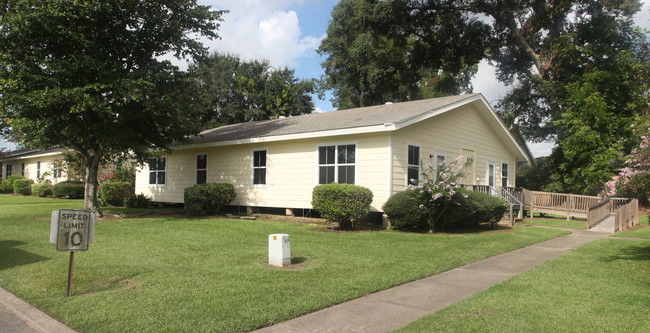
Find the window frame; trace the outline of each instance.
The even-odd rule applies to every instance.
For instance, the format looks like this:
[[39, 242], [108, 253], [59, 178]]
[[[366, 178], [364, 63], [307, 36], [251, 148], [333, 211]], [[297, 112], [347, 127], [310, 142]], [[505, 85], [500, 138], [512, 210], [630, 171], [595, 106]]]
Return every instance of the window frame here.
[[[421, 178], [422, 154], [422, 149], [421, 145], [413, 144], [407, 144], [407, 161], [406, 166], [407, 164], [406, 175], [406, 182], [407, 186], [410, 185], [417, 185]], [[411, 164], [411, 159], [410, 155], [411, 151], [411, 147], [416, 148], [418, 153], [417, 160], [417, 164]], [[410, 170], [417, 170], [417, 178], [411, 178], [409, 174]], [[416, 179], [415, 183], [411, 182], [411, 179]]]
[[26, 165], [24, 162], [22, 163], [21, 164], [21, 176], [25, 177]]
[[[509, 178], [509, 163], [505, 162], [502, 162], [501, 171], [501, 187], [506, 188], [508, 187], [509, 181], [508, 176]], [[504, 182], [505, 179], [505, 186], [503, 186]], [[505, 172], [505, 176], [504, 174]]]
[[[268, 149], [256, 149], [252, 151], [251, 166], [251, 172], [252, 170], [251, 178], [251, 182], [254, 187], [266, 187], [268, 183]], [[264, 152], [264, 165], [260, 165], [256, 166], [256, 153], [261, 153]], [[264, 170], [263, 182], [256, 183], [256, 178], [255, 178], [257, 170]]]
[[[198, 184], [207, 183], [208, 177], [208, 154], [206, 153], [197, 153], [195, 157], [195, 184]], [[203, 168], [199, 168], [199, 156], [205, 156], [205, 167]], [[205, 179], [203, 182], [199, 183], [199, 172], [201, 171], [205, 172]]]
[[9, 178], [8, 177], [12, 175], [13, 169], [13, 165], [9, 163], [10, 164], [6, 164], [5, 167], [4, 174], [5, 178], [4, 178], [5, 180]]
[[38, 180], [41, 176], [41, 161], [39, 160], [40, 161], [36, 161], [36, 177]]
[[[149, 173], [148, 185], [151, 186], [166, 186], [166, 173], [168, 161], [167, 156], [159, 156], [149, 159], [148, 163]], [[160, 170], [158, 168], [159, 162], [162, 158], [165, 162], [164, 163], [164, 169]], [[151, 175], [152, 173], [156, 173], [155, 174], [156, 183], [152, 184], [151, 181]], [[152, 165], [151, 161], [156, 159], [156, 169], [152, 169]], [[163, 175], [163, 183], [159, 183], [160, 176], [158, 175], [162, 173]]]
[[[340, 183], [339, 180], [340, 175], [339, 171], [341, 167], [353, 167], [354, 171], [352, 175], [353, 179], [353, 185], [357, 184], [357, 177], [358, 143], [356, 142], [346, 142], [342, 143], [335, 143], [321, 144], [317, 145], [316, 152], [316, 184], [320, 185], [332, 183]], [[349, 150], [349, 146], [354, 146], [354, 153], [353, 157], [354, 161], [351, 163], [344, 162], [344, 163], [339, 162], [339, 147], [344, 147]], [[329, 163], [321, 164], [320, 152], [322, 148], [333, 147], [334, 147], [334, 163]], [[321, 183], [321, 167], [333, 167], [334, 169], [333, 181], [328, 183]], [[350, 183], [345, 182], [346, 184]]]

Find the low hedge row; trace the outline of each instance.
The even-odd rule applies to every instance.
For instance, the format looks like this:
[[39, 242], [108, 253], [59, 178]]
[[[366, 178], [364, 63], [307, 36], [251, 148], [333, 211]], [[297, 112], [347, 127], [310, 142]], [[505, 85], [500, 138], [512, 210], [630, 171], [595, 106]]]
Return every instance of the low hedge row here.
[[184, 206], [185, 212], [189, 215], [196, 215], [211, 212], [216, 212], [233, 201], [236, 197], [236, 192], [234, 187], [232, 184], [224, 183], [205, 183], [203, 184], [197, 184], [184, 190]]
[[53, 194], [52, 191], [52, 184], [48, 182], [43, 182], [45, 183], [37, 183], [32, 185], [32, 194], [35, 196], [42, 197], [46, 197]]
[[63, 181], [52, 186], [52, 191], [55, 196], [60, 197], [67, 197], [71, 199], [80, 199], [84, 197], [84, 183], [82, 182]]
[[[497, 197], [477, 192], [469, 191], [460, 191], [454, 195], [452, 204], [445, 212], [438, 222], [445, 227], [458, 228], [476, 226], [482, 223], [488, 223], [492, 226], [502, 219], [507, 209], [507, 205], [505, 201]], [[423, 209], [419, 208], [420, 204], [414, 191], [404, 191], [395, 194], [387, 201], [383, 208], [384, 212], [393, 226], [398, 229], [428, 229], [428, 221]]]

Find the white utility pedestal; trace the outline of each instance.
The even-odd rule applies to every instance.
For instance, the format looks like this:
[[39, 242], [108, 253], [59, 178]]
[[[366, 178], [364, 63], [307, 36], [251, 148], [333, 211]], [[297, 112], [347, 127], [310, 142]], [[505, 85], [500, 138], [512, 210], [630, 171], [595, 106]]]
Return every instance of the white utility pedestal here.
[[269, 265], [281, 267], [287, 266], [291, 264], [290, 239], [289, 234], [270, 234], [269, 237]]

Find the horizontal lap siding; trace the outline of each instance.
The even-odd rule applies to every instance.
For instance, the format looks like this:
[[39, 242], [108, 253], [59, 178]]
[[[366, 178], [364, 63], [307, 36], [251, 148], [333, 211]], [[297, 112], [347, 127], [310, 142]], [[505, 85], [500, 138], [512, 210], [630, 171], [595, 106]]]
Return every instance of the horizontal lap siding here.
[[[515, 186], [515, 157], [514, 152], [509, 151], [505, 144], [473, 106], [467, 105], [451, 111], [401, 129], [395, 132], [392, 139], [393, 159], [393, 193], [405, 190], [406, 181], [407, 145], [421, 145], [421, 156], [422, 164], [434, 163], [436, 150], [446, 152], [446, 158], [448, 162], [461, 155], [463, 148], [473, 150], [475, 154], [474, 165], [470, 167], [475, 169], [475, 177], [480, 179], [475, 184], [483, 185], [487, 184], [487, 160], [493, 161], [500, 168], [502, 163], [509, 163], [508, 177], [510, 186]], [[500, 185], [501, 169], [496, 173], [496, 182]], [[428, 157], [434, 155], [433, 159]]]
[[[5, 175], [5, 165], [10, 164], [12, 165], [12, 175], [20, 175], [22, 163], [25, 163], [25, 177], [33, 180], [36, 182], [38, 178], [37, 175], [37, 161], [41, 162], [40, 172], [41, 176], [47, 172], [49, 176], [45, 177], [45, 179], [49, 180], [54, 184], [62, 181], [67, 180], [64, 172], [61, 178], [53, 178], [54, 161], [58, 159], [62, 159], [62, 155], [52, 155], [50, 156], [46, 156], [30, 158], [21, 159], [3, 162], [2, 173], [2, 179]], [[64, 166], [63, 170], [65, 170]]]
[[[317, 139], [298, 140], [185, 150], [178, 150], [169, 155], [165, 186], [148, 186], [148, 170], [146, 166], [137, 172], [136, 193], [142, 193], [152, 196], [154, 201], [183, 203], [183, 189], [195, 184], [195, 160], [197, 154], [208, 154], [208, 182], [224, 182], [233, 184], [237, 192], [237, 198], [233, 204], [248, 206], [292, 208], [310, 208], [312, 190], [317, 184], [317, 147], [320, 145], [357, 144], [356, 184], [370, 188], [374, 194], [373, 209], [379, 210], [388, 196], [387, 183], [388, 157], [388, 135], [384, 133], [353, 136], [345, 136]], [[267, 186], [252, 186], [252, 156], [254, 150], [267, 150]]]

